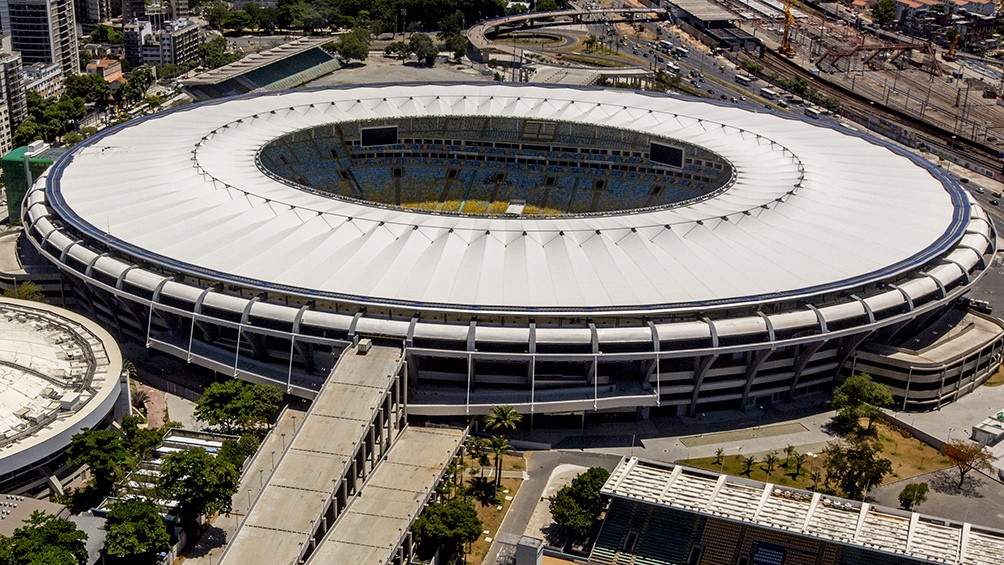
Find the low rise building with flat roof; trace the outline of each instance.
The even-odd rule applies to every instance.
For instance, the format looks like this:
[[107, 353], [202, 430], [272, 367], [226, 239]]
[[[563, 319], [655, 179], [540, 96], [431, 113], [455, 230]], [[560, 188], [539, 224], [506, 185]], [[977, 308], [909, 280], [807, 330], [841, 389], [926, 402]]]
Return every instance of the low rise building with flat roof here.
[[74, 435], [86, 428], [95, 429], [111, 423], [118, 405], [120, 412], [128, 403], [128, 380], [122, 373], [122, 360], [119, 348], [110, 334], [93, 321], [68, 311], [45, 304], [5, 298], [0, 303], [0, 492], [22, 495], [36, 495], [48, 492], [63, 493], [63, 487], [77, 477], [79, 470], [65, 465], [65, 451]]
[[36, 92], [44, 98], [55, 96], [59, 96], [63, 91], [63, 76], [61, 67], [57, 64], [53, 63], [34, 63], [24, 68], [25, 89]]

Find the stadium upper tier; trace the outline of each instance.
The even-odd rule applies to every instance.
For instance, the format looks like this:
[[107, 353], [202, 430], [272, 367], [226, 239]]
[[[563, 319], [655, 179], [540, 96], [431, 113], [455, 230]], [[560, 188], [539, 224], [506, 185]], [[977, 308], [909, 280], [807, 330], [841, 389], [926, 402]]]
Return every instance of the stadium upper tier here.
[[[28, 194], [24, 223], [35, 245], [102, 300], [90, 300], [126, 332], [188, 358], [294, 384], [297, 367], [315, 375], [326, 362], [295, 346], [302, 339], [336, 350], [362, 333], [399, 339], [416, 359], [417, 376], [448, 387], [467, 380], [466, 404], [480, 377], [489, 388], [527, 387], [534, 399], [535, 375], [548, 374], [548, 387], [586, 387], [596, 407], [602, 378], [637, 374], [644, 383], [631, 399], [659, 403], [660, 370], [690, 375], [674, 401], [696, 407], [702, 380], [725, 363], [746, 365], [735, 401], [807, 384], [797, 374], [812, 369], [820, 386], [864, 336], [943, 310], [978, 278], [995, 243], [987, 216], [952, 179], [924, 160], [848, 129], [744, 107], [618, 90], [510, 85], [364, 85], [250, 96], [186, 107], [130, 122], [93, 137], [55, 164]], [[740, 353], [761, 349], [792, 360], [744, 359]], [[277, 377], [267, 369], [281, 355], [290, 367]], [[783, 348], [813, 342], [828, 346], [808, 353]], [[761, 387], [753, 383], [761, 368], [775, 373]], [[778, 376], [785, 362], [797, 375]], [[316, 390], [311, 376], [301, 386]]]
[[[682, 204], [709, 196], [734, 179], [731, 165], [703, 148], [636, 132], [587, 124], [486, 116], [468, 117], [432, 117], [340, 122], [297, 131], [266, 144], [259, 153], [258, 163], [264, 171], [301, 188], [327, 194], [405, 208], [478, 215], [558, 216], [626, 211]], [[655, 143], [656, 155], [649, 153]]]

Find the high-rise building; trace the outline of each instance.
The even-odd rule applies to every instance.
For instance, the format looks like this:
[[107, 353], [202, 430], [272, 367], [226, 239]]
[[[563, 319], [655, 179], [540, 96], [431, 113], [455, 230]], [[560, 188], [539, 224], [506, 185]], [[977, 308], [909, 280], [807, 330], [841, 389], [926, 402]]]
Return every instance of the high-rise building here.
[[134, 20], [123, 26], [123, 42], [126, 60], [134, 65], [138, 65], [142, 64], [142, 49], [144, 44], [148, 43], [150, 37], [152, 37], [152, 24], [148, 21]]
[[[180, 19], [187, 18], [190, 13], [188, 0], [121, 0], [122, 14], [122, 22], [137, 20], [150, 21], [155, 29], [161, 29], [165, 22]], [[101, 1], [99, 0], [76, 0], [79, 1]]]
[[164, 21], [163, 29], [153, 32], [151, 22], [135, 21], [124, 26], [124, 44], [127, 60], [134, 65], [146, 64], [155, 65], [181, 64], [196, 58], [199, 45], [199, 34], [200, 26], [191, 20]]
[[27, 119], [27, 109], [24, 74], [21, 54], [4, 49], [0, 54], [0, 94], [8, 106], [12, 128], [16, 128], [22, 122]]
[[75, 13], [73, 0], [0, 0], [0, 17], [3, 33], [11, 38], [13, 50], [20, 52], [24, 62], [30, 64], [39, 62], [59, 64], [65, 76], [78, 73], [80, 68], [75, 26]]
[[85, 33], [92, 31], [102, 22], [108, 20], [111, 16], [111, 4], [110, 0], [74, 0], [75, 12], [76, 21], [81, 24]]

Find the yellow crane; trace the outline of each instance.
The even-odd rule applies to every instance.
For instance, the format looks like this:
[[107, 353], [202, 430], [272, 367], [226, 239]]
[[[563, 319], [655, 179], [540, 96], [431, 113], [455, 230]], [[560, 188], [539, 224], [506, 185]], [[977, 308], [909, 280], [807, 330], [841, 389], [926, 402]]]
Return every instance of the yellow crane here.
[[942, 58], [946, 61], [955, 61], [955, 51], [958, 43], [960, 39], [961, 35], [956, 29], [950, 29], [948, 35], [954, 35], [951, 41], [950, 47], [947, 51], [943, 53]]
[[779, 54], [786, 57], [791, 57], [794, 53], [794, 49], [790, 43], [790, 37], [792, 29], [797, 26], [792, 12], [792, 8], [794, 4], [794, 0], [784, 0], [784, 23], [782, 41], [779, 50]]

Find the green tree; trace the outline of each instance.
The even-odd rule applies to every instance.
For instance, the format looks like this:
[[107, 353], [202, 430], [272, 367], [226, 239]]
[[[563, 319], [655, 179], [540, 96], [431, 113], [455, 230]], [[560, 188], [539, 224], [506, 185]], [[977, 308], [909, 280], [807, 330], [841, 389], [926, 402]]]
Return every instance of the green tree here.
[[25, 281], [16, 286], [14, 289], [6, 290], [2, 293], [4, 297], [30, 301], [46, 303], [47, 301], [41, 289], [36, 283], [29, 281]]
[[468, 41], [465, 35], [457, 35], [455, 36], [451, 36], [446, 42], [446, 48], [453, 54], [455, 61], [460, 61], [467, 52]]
[[879, 0], [874, 5], [872, 9], [872, 18], [874, 22], [880, 25], [884, 25], [893, 21], [896, 16], [896, 5], [894, 0]]
[[910, 483], [904, 487], [898, 496], [900, 504], [904, 509], [909, 510], [919, 505], [927, 500], [928, 484], [926, 483]]
[[840, 412], [843, 418], [856, 420], [857, 418], [864, 417], [868, 418], [868, 429], [871, 429], [874, 418], [878, 415], [880, 407], [892, 404], [893, 400], [891, 392], [887, 386], [873, 381], [870, 375], [863, 373], [857, 373], [847, 378], [834, 392], [833, 407]]
[[256, 453], [260, 445], [260, 441], [258, 437], [252, 434], [244, 434], [237, 440], [225, 440], [217, 457], [232, 464], [236, 469], [240, 470], [247, 459]]
[[135, 498], [124, 501], [117, 501], [110, 506], [105, 526], [106, 532], [104, 548], [107, 555], [117, 558], [123, 563], [136, 564], [157, 564], [157, 552], [170, 548], [170, 537], [163, 518], [155, 504], [145, 499]]
[[110, 89], [108, 84], [100, 75], [94, 74], [89, 75], [85, 74], [67, 76], [63, 81], [64, 93], [72, 98], [81, 98], [87, 103], [93, 103], [99, 109], [106, 107], [108, 104], [110, 96]]
[[226, 2], [220, 1], [215, 1], [203, 11], [204, 16], [208, 24], [217, 29], [222, 30], [226, 24], [230, 15], [230, 7]]
[[556, 0], [537, 0], [535, 7], [536, 12], [550, 11], [558, 10], [558, 5]]
[[198, 51], [199, 58], [206, 67], [210, 69], [214, 69], [235, 62], [241, 58], [241, 53], [227, 51], [227, 39], [221, 36], [217, 36], [211, 40], [206, 42], [199, 46]]
[[462, 11], [458, 10], [453, 13], [441, 19], [439, 23], [439, 31], [436, 37], [441, 41], [445, 41], [450, 37], [458, 35], [462, 35], [466, 26], [465, 21], [465, 17]]
[[844, 447], [834, 442], [829, 445], [824, 452], [826, 459], [827, 481], [834, 480], [844, 495], [849, 498], [860, 500], [867, 489], [871, 486], [879, 485], [885, 475], [891, 473], [892, 466], [890, 461], [878, 456], [881, 448], [877, 443], [864, 440], [858, 440], [849, 447]]
[[193, 448], [167, 455], [163, 460], [158, 488], [161, 496], [178, 501], [177, 511], [183, 525], [189, 531], [194, 531], [198, 524], [197, 520], [200, 515], [211, 515], [218, 512], [229, 512], [233, 495], [236, 491], [240, 474], [231, 462], [215, 458], [202, 448]]
[[579, 539], [588, 535], [603, 509], [603, 500], [600, 492], [603, 485], [609, 477], [609, 472], [605, 469], [598, 467], [593, 467], [580, 474], [568, 485], [559, 490], [549, 503], [549, 508], [556, 523], [573, 538]]
[[754, 61], [744, 61], [740, 64], [741, 68], [754, 76], [758, 76], [760, 72], [764, 69], [762, 64]]
[[109, 26], [100, 25], [90, 34], [89, 38], [91, 43], [123, 44], [123, 33], [120, 31]]
[[963, 486], [966, 475], [971, 471], [975, 470], [988, 471], [992, 469], [992, 464], [997, 458], [982, 444], [963, 439], [953, 439], [944, 446], [942, 453], [949, 458], [959, 471], [959, 488]]
[[86, 464], [90, 469], [95, 489], [100, 493], [110, 492], [113, 485], [122, 478], [130, 468], [133, 461], [122, 437], [116, 432], [109, 430], [91, 430], [85, 428], [82, 432], [72, 436], [70, 445], [67, 451], [68, 460], [71, 465], [79, 465]]
[[564, 487], [549, 501], [549, 509], [554, 520], [569, 536], [575, 539], [580, 539], [588, 535], [594, 523], [594, 518], [587, 512], [582, 509], [572, 496], [566, 492]]
[[435, 59], [438, 54], [438, 49], [429, 35], [422, 33], [415, 33], [410, 38], [408, 44], [408, 52], [414, 54], [419, 60], [424, 62], [426, 66], [432, 67], [435, 63]]
[[25, 525], [15, 530], [10, 538], [0, 537], [0, 565], [83, 565], [89, 562], [86, 546], [87, 535], [78, 529], [73, 522], [40, 511], [36, 511], [25, 521]]
[[776, 452], [770, 451], [764, 458], [764, 463], [766, 466], [766, 471], [768, 479], [769, 480], [775, 467], [778, 462], [778, 458]]
[[795, 466], [793, 476], [797, 477], [800, 475], [805, 464], [808, 459], [808, 455], [804, 453], [797, 453], [797, 452], [793, 454], [792, 460]]
[[227, 15], [224, 25], [238, 34], [242, 34], [246, 30], [252, 28], [254, 25], [254, 21], [248, 13], [242, 10], [232, 11]]
[[78, 57], [81, 69], [86, 69], [87, 65], [91, 62], [92, 58], [89, 52], [83, 51], [78, 51]]
[[403, 41], [393, 41], [385, 46], [384, 51], [387, 56], [395, 56], [403, 58], [407, 56], [408, 51], [407, 46]]
[[742, 474], [746, 475], [748, 477], [752, 473], [753, 468], [757, 461], [756, 457], [752, 455], [744, 456], [740, 455], [740, 461], [743, 468]]
[[125, 415], [121, 423], [124, 434], [124, 442], [127, 449], [132, 455], [135, 461], [142, 461], [149, 458], [157, 447], [162, 443], [165, 430], [161, 428], [145, 428], [138, 426], [145, 420], [139, 416]]
[[486, 430], [506, 432], [514, 431], [522, 420], [522, 416], [513, 408], [507, 405], [501, 405], [492, 407], [490, 412], [483, 417], [483, 424]]
[[283, 393], [281, 388], [275, 385], [254, 384], [235, 379], [214, 383], [205, 389], [203, 395], [196, 403], [195, 415], [200, 420], [214, 426], [221, 426], [227, 431], [256, 429], [266, 425], [278, 410], [283, 400]]
[[715, 465], [721, 465], [723, 461], [725, 450], [722, 446], [716, 449], [715, 456]]
[[370, 32], [368, 28], [355, 28], [350, 32], [342, 35], [339, 40], [335, 48], [338, 54], [344, 61], [357, 60], [363, 61], [368, 57], [370, 40]]
[[448, 554], [455, 552], [463, 553], [463, 545], [474, 541], [480, 537], [484, 526], [477, 515], [477, 511], [469, 500], [458, 497], [442, 503], [430, 504], [412, 526], [412, 531], [420, 543], [441, 546], [446, 549]]
[[501, 483], [502, 465], [502, 457], [504, 453], [513, 449], [513, 446], [510, 444], [505, 436], [493, 436], [490, 440], [490, 445], [495, 457], [495, 468], [496, 472], [495, 477], [495, 485], [497, 489]]

